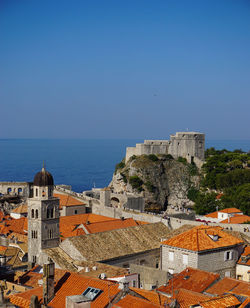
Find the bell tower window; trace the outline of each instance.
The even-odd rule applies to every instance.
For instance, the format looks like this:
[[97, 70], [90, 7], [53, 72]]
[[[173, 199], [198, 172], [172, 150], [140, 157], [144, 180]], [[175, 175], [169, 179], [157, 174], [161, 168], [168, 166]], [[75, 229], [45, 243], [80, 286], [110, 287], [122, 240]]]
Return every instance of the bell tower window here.
[[31, 212], [31, 217], [34, 218], [34, 209], [32, 209]]
[[38, 188], [36, 188], [36, 196], [38, 196]]
[[38, 218], [38, 209], [36, 209], [35, 214], [36, 218]]

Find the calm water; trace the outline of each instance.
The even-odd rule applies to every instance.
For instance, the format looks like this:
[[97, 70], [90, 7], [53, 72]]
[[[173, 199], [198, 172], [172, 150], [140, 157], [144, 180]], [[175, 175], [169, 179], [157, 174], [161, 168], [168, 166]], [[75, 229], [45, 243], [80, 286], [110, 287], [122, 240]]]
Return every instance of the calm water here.
[[[41, 169], [43, 160], [45, 161], [47, 170], [51, 172], [54, 178], [56, 184], [66, 184], [71, 185], [73, 190], [79, 192], [90, 189], [94, 186], [99, 187], [104, 187], [108, 185], [111, 180], [115, 165], [118, 162], [124, 157], [127, 146], [133, 146], [139, 142], [143, 142], [143, 140], [71, 140], [50, 140], [42, 139], [38, 140], [28, 139], [0, 139], [0, 181], [33, 181], [34, 174]], [[217, 150], [225, 148], [229, 150], [240, 149], [246, 151], [250, 151], [250, 140], [207, 140], [206, 147], [214, 146]]]

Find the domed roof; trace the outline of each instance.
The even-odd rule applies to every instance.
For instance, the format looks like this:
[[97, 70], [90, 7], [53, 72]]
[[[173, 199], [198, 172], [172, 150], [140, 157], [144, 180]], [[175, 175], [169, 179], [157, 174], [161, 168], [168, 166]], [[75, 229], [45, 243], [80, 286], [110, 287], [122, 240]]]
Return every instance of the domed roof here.
[[42, 170], [35, 175], [33, 183], [34, 186], [47, 186], [54, 185], [54, 181], [52, 176], [48, 171], [47, 172], [43, 166]]

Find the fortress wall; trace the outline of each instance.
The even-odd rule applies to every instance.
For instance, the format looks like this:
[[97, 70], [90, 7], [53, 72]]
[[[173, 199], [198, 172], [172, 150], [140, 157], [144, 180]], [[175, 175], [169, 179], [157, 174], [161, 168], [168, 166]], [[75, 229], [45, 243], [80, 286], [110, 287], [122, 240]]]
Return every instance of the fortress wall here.
[[140, 155], [159, 154], [166, 154], [168, 153], [169, 141], [167, 140], [145, 140], [143, 144], [136, 144], [136, 147], [127, 147], [126, 152], [126, 163], [132, 155]]
[[136, 144], [136, 147], [128, 147], [126, 150], [126, 163], [131, 156], [135, 155], [164, 154], [171, 154], [175, 158], [182, 157], [186, 158], [189, 163], [196, 160], [196, 165], [201, 166], [204, 159], [205, 147], [205, 134], [200, 133], [196, 132], [178, 132], [174, 135], [170, 135], [170, 141], [166, 140], [144, 140], [144, 143]]

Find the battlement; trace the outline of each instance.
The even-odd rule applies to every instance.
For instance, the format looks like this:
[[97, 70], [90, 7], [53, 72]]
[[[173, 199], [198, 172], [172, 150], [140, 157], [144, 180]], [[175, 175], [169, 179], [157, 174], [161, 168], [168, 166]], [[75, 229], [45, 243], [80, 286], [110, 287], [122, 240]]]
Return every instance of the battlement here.
[[126, 163], [132, 155], [140, 156], [138, 155], [161, 154], [171, 154], [175, 158], [182, 157], [186, 158], [189, 163], [194, 162], [199, 167], [203, 164], [204, 160], [205, 152], [205, 134], [197, 132], [176, 132], [176, 135], [170, 135], [170, 140], [144, 140], [144, 143], [136, 144], [136, 147], [127, 147], [126, 152]]

